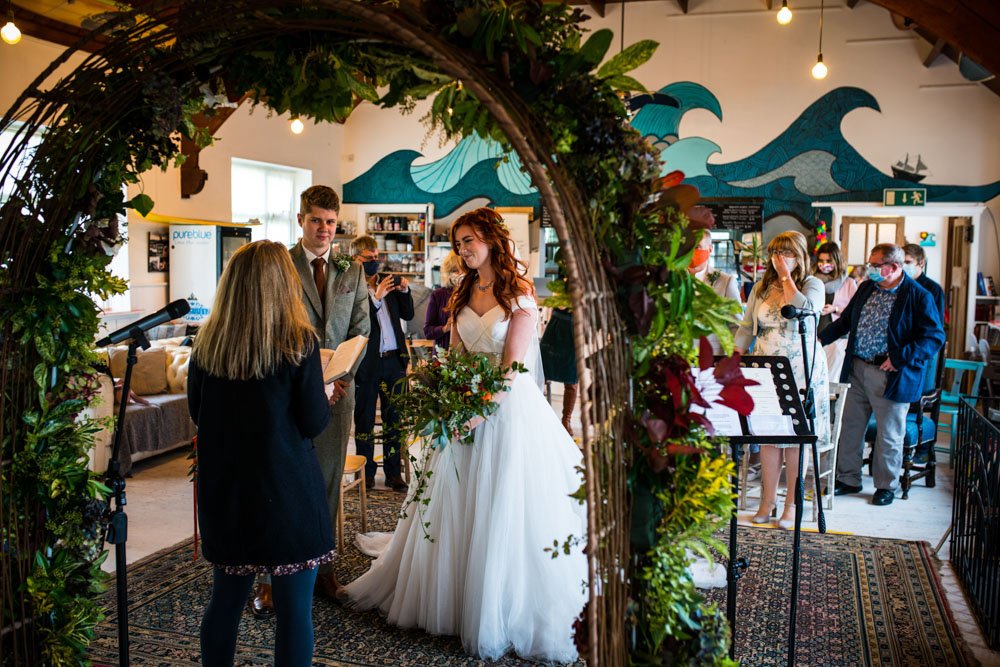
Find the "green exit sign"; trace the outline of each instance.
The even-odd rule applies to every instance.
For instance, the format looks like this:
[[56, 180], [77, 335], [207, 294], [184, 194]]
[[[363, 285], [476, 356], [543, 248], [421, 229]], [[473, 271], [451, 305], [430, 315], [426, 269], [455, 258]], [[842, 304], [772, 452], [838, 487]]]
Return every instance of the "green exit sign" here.
[[926, 188], [898, 188], [896, 189], [884, 189], [883, 194], [883, 204], [886, 206], [923, 206], [926, 202]]

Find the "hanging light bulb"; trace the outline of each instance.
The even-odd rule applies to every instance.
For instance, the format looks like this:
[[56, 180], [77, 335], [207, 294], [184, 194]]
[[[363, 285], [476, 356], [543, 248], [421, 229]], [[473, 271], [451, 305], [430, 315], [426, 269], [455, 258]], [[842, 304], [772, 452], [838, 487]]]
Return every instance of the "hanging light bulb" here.
[[822, 39], [823, 35], [823, 21], [825, 0], [821, 0], [820, 24], [818, 56], [816, 64], [813, 67], [811, 71], [814, 78], [818, 80], [824, 79], [828, 74], [828, 68], [823, 61]]
[[302, 134], [305, 128], [303, 121], [297, 117], [293, 117], [290, 122], [290, 129], [292, 133], [297, 135]]
[[828, 67], [824, 64], [822, 52], [820, 53], [816, 62], [811, 71], [813, 77], [819, 80], [824, 79], [828, 74]]
[[782, 0], [782, 6], [777, 15], [777, 22], [781, 25], [787, 25], [791, 22], [793, 15], [787, 4], [787, 0]]
[[8, 21], [0, 30], [0, 38], [8, 44], [15, 45], [21, 40], [22, 34], [14, 22], [13, 7], [12, 3], [9, 7], [8, 16]]

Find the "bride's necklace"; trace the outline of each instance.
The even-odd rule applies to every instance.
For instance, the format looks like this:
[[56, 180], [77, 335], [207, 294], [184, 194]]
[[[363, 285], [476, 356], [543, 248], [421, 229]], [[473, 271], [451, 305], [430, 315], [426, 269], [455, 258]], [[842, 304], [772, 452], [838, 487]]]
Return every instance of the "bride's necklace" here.
[[479, 291], [484, 293], [493, 286], [495, 281], [491, 281], [484, 285], [480, 283], [478, 279], [477, 280], [476, 287]]

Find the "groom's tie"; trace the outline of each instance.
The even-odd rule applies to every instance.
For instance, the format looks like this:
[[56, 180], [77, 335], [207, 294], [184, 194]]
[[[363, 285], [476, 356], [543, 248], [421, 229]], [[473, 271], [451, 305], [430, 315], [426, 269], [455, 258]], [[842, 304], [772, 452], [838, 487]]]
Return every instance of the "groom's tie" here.
[[326, 260], [322, 258], [315, 258], [311, 263], [313, 267], [313, 275], [324, 317], [325, 317], [325, 268]]

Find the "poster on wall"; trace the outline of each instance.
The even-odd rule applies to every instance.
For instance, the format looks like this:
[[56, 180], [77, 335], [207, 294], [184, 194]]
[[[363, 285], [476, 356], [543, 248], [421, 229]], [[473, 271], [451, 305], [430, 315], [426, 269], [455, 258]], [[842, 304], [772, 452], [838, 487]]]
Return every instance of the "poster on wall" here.
[[721, 230], [725, 229], [737, 232], [740, 236], [744, 233], [761, 232], [763, 221], [763, 199], [744, 199], [708, 198], [698, 202], [712, 210], [715, 218], [715, 229]]
[[169, 267], [168, 248], [168, 239], [166, 233], [156, 232], [149, 232], [148, 237], [148, 272], [167, 272]]

